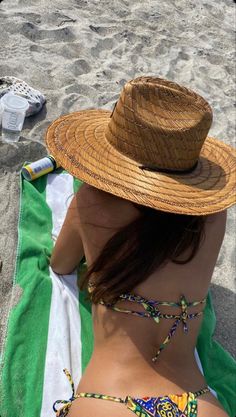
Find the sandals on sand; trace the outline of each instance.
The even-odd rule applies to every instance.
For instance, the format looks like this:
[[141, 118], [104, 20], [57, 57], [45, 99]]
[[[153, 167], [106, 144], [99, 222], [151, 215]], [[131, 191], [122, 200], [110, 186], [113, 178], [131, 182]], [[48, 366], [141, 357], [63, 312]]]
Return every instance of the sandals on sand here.
[[40, 92], [36, 90], [31, 87], [24, 81], [14, 77], [10, 76], [0, 77], [0, 99], [5, 93], [11, 92], [15, 94], [25, 98], [29, 103], [29, 108], [26, 113], [26, 116], [30, 116], [39, 112], [42, 108], [46, 100], [45, 96]]

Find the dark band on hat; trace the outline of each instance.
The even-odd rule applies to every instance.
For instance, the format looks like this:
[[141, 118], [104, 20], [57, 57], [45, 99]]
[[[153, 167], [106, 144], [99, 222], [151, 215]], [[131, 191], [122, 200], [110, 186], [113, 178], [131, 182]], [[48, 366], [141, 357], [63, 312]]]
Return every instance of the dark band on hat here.
[[161, 168], [154, 166], [145, 166], [143, 165], [139, 167], [140, 169], [148, 171], [160, 172], [167, 173], [176, 174], [180, 174], [182, 175], [190, 173], [195, 170], [198, 164], [198, 159], [197, 161], [194, 165], [194, 166], [185, 170], [174, 170], [166, 168]]

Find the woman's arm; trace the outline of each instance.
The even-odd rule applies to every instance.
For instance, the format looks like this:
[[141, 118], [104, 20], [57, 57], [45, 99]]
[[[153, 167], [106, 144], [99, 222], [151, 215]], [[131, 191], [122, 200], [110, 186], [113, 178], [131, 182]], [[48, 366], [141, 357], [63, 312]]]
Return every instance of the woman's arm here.
[[71, 273], [77, 266], [83, 257], [84, 253], [82, 241], [80, 236], [79, 227], [79, 219], [78, 206], [77, 202], [78, 194], [76, 194], [73, 198], [69, 207], [66, 217], [52, 253], [50, 265], [54, 272], [63, 275]]

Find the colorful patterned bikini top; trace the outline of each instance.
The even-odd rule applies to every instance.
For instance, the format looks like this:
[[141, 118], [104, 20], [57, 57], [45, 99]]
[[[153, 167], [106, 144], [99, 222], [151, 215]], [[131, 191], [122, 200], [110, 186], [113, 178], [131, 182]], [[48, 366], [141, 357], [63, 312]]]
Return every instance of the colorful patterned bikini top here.
[[[152, 359], [153, 362], [156, 362], [158, 357], [161, 352], [166, 346], [170, 341], [177, 329], [179, 325], [182, 321], [184, 333], [187, 334], [188, 332], [187, 320], [196, 318], [202, 315], [204, 313], [202, 311], [195, 313], [188, 313], [188, 308], [193, 307], [199, 305], [205, 305], [206, 299], [200, 301], [188, 302], [183, 294], [181, 297], [179, 302], [175, 302], [157, 301], [152, 299], [148, 300], [138, 295], [128, 293], [126, 294], [121, 294], [119, 297], [119, 301], [125, 301], [134, 302], [142, 305], [145, 311], [142, 312], [138, 311], [119, 308], [114, 304], [104, 303], [102, 300], [98, 303], [106, 306], [106, 307], [115, 311], [124, 313], [129, 314], [140, 317], [152, 318], [158, 324], [161, 319], [174, 319], [174, 322], [170, 329], [168, 334], [158, 349], [155, 355]], [[159, 306], [180, 307], [180, 314], [165, 314], [160, 312]], [[88, 289], [90, 293], [93, 291], [94, 285], [90, 283]]]
[[[90, 393], [80, 393], [74, 396], [74, 384], [68, 371], [64, 370], [72, 386], [72, 396], [68, 401], [64, 400], [59, 400], [55, 402], [53, 408], [56, 413], [56, 417], [66, 417], [73, 402], [76, 398], [92, 398], [112, 401], [124, 404], [127, 408], [139, 417], [197, 417], [197, 397], [208, 392], [210, 388], [206, 387], [194, 393], [190, 392], [179, 395], [169, 395], [161, 397], [152, 397], [136, 398], [128, 396], [124, 399], [106, 395]], [[190, 302], [182, 295], [179, 302], [171, 302], [148, 300], [140, 296], [128, 293], [120, 295], [119, 300], [133, 302], [142, 305], [145, 311], [142, 312], [138, 311], [119, 308], [114, 304], [110, 304], [100, 301], [101, 304], [115, 311], [133, 315], [138, 317], [153, 318], [157, 325], [162, 318], [175, 320], [168, 334], [158, 349], [151, 361], [156, 362], [158, 357], [163, 349], [167, 346], [177, 329], [179, 325], [182, 321], [184, 333], [188, 332], [187, 320], [196, 318], [202, 315], [202, 311], [194, 313], [188, 313], [188, 308], [203, 304], [205, 303], [206, 299], [200, 301]], [[165, 314], [160, 311], [161, 306], [180, 307], [180, 314]], [[58, 411], [54, 406], [59, 403], [65, 405]], [[88, 292], [92, 292], [94, 286], [90, 283]]]
[[[189, 392], [178, 395], [169, 395], [161, 397], [150, 397], [136, 398], [128, 396], [124, 399], [117, 397], [99, 394], [89, 393], [80, 393], [74, 396], [74, 384], [70, 374], [65, 368], [64, 371], [70, 382], [72, 389], [72, 397], [68, 400], [58, 400], [53, 404], [53, 409], [56, 414], [56, 417], [67, 417], [73, 401], [78, 398], [90, 398], [111, 401], [124, 404], [126, 407], [136, 415], [140, 417], [197, 417], [197, 399], [199, 396], [209, 392], [209, 388], [206, 387], [194, 393]], [[56, 405], [60, 403], [65, 405], [57, 411]]]

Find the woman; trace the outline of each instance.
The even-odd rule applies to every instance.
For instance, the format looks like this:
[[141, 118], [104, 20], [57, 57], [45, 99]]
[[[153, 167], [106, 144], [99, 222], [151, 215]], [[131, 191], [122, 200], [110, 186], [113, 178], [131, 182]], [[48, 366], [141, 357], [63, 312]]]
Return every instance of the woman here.
[[209, 104], [197, 94], [173, 82], [153, 77], [142, 77], [126, 83], [112, 114], [106, 111], [87, 110], [62, 117], [52, 124], [47, 133], [47, 146], [58, 162], [70, 172], [85, 182], [73, 199], [51, 258], [51, 268], [60, 275], [71, 272], [85, 255], [89, 270], [81, 283], [82, 288], [88, 286], [93, 304], [94, 352], [73, 398], [57, 414], [72, 417], [127, 417], [135, 414], [143, 417], [162, 416], [223, 417], [227, 415], [209, 389], [196, 363], [194, 352], [210, 281], [225, 232], [226, 209], [235, 203], [235, 170], [236, 153], [231, 147], [207, 136], [212, 120], [212, 113]]

